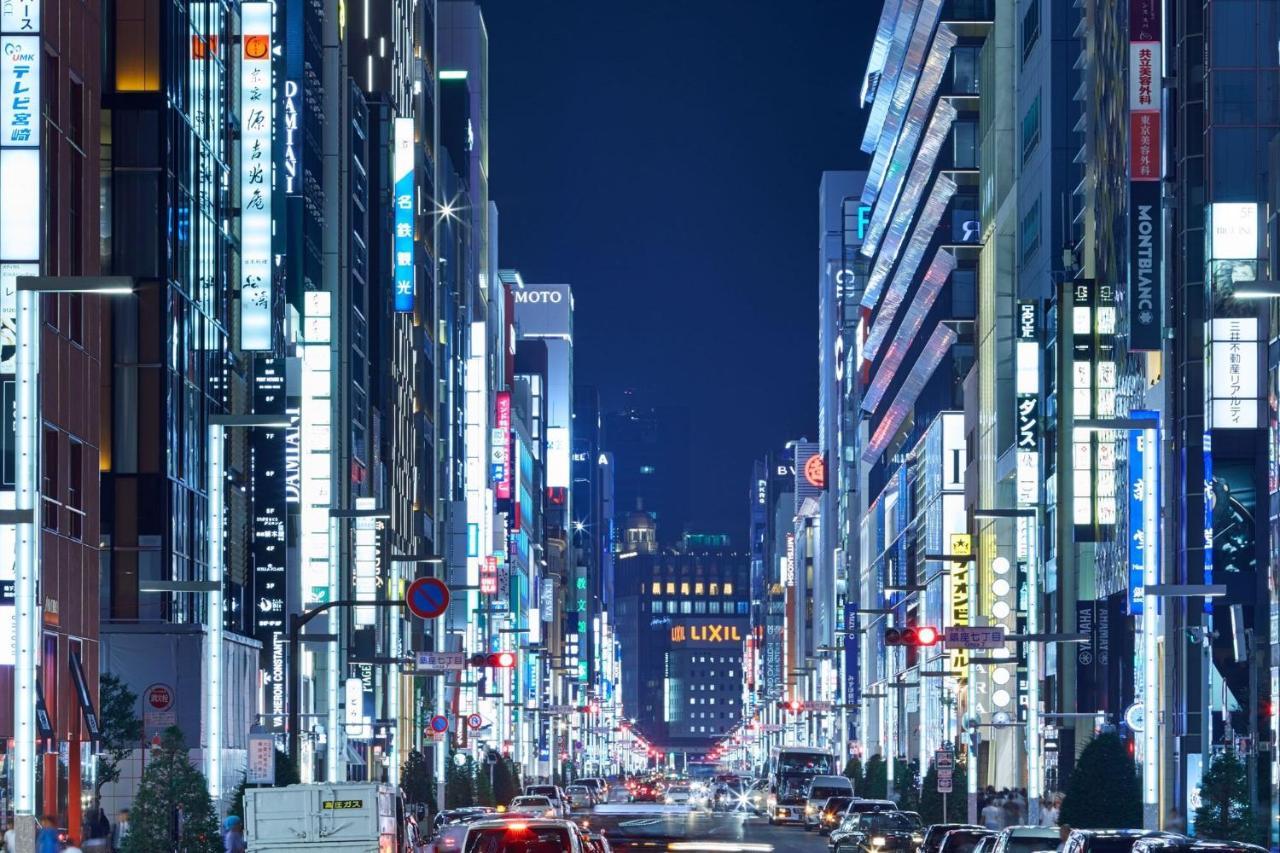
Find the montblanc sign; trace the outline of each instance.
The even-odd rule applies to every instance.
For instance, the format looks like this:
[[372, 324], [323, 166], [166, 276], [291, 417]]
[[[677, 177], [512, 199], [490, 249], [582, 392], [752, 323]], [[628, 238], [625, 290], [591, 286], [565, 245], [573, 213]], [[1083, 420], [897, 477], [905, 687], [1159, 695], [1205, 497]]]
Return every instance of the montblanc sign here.
[[1156, 181], [1134, 181], [1129, 184], [1130, 192], [1128, 222], [1129, 275], [1128, 306], [1130, 340], [1128, 349], [1136, 351], [1159, 351], [1161, 347], [1162, 319], [1162, 289], [1160, 277], [1163, 247], [1160, 199], [1160, 183]]

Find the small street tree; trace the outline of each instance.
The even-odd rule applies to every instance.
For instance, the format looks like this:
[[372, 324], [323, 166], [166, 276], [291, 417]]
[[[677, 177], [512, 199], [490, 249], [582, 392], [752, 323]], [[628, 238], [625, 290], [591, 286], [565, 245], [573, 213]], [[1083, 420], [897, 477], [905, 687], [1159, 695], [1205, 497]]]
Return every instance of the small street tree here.
[[415, 804], [432, 804], [435, 799], [435, 782], [433, 769], [430, 761], [425, 752], [414, 749], [409, 751], [401, 769], [401, 787], [408, 802]]
[[205, 777], [191, 764], [181, 730], [171, 727], [162, 734], [160, 746], [151, 750], [138, 792], [130, 812], [130, 830], [123, 844], [122, 853], [155, 853], [159, 851], [178, 853], [221, 853], [224, 848]]
[[894, 792], [899, 808], [905, 811], [918, 811], [920, 796], [918, 768], [918, 762], [913, 760], [909, 762], [902, 758], [895, 758], [894, 763]]
[[[273, 787], [281, 787], [294, 784], [298, 784], [301, 780], [298, 767], [284, 751], [276, 748], [274, 755], [275, 783]], [[234, 792], [231, 805], [228, 813], [243, 818], [245, 814], [244, 804], [245, 792], [248, 786], [247, 780], [243, 779]]]
[[476, 805], [474, 779], [474, 769], [469, 756], [461, 766], [454, 760], [458, 754], [455, 746], [450, 751], [448, 766], [446, 773], [446, 808], [456, 808]]
[[860, 757], [855, 755], [849, 759], [845, 766], [843, 774], [852, 781], [855, 794], [860, 797], [864, 796], [863, 791], [865, 781], [862, 762]]
[[1195, 836], [1202, 838], [1220, 840], [1253, 841], [1256, 828], [1252, 809], [1249, 802], [1246, 765], [1234, 753], [1226, 752], [1215, 757], [1202, 778], [1200, 792], [1201, 805], [1195, 811]]
[[887, 797], [887, 765], [883, 757], [877, 753], [866, 762], [864, 780], [864, 792], [858, 796], [871, 799], [882, 799]]
[[1120, 737], [1107, 733], [1097, 736], [1084, 748], [1071, 775], [1060, 813], [1060, 824], [1082, 829], [1109, 829], [1141, 826], [1142, 816], [1141, 792], [1134, 762]]
[[97, 760], [97, 776], [94, 786], [95, 802], [100, 801], [101, 791], [106, 784], [116, 782], [120, 779], [122, 767], [134, 750], [142, 746], [143, 723], [135, 714], [138, 696], [113, 674], [107, 673], [101, 676], [99, 682], [100, 727], [101, 733], [100, 751]]

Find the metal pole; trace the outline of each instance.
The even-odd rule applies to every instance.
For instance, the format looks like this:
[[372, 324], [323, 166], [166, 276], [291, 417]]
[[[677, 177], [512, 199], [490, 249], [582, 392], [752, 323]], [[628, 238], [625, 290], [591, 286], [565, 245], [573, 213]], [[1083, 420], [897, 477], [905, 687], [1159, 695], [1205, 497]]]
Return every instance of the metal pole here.
[[13, 774], [14, 806], [18, 849], [35, 850], [36, 726], [35, 722], [40, 604], [38, 597], [40, 567], [38, 515], [40, 507], [40, 413], [39, 386], [40, 347], [40, 306], [38, 293], [20, 289], [16, 292], [17, 314], [16, 397], [15, 401], [16, 505], [29, 515], [16, 525], [15, 594], [15, 617], [14, 736], [15, 764]]

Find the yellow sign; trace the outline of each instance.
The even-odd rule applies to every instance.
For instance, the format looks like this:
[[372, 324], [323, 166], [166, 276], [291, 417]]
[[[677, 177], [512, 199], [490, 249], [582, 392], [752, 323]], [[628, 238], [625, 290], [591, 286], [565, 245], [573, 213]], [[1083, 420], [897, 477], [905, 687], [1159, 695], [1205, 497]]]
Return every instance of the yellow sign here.
[[[949, 626], [966, 626], [970, 624], [969, 588], [971, 567], [968, 561], [956, 561], [951, 564], [949, 581], [951, 597]], [[948, 649], [949, 668], [953, 676], [962, 679], [967, 675], [969, 651], [962, 649]], [[952, 533], [950, 537], [950, 554], [954, 556], [972, 556], [972, 542], [971, 535], [966, 533]]]
[[972, 539], [971, 534], [965, 533], [954, 533], [950, 535], [950, 549], [949, 553], [954, 556], [972, 556]]
[[691, 642], [722, 643], [738, 643], [742, 642], [738, 626], [730, 625], [708, 624], [710, 625], [676, 625], [671, 628], [671, 639], [672, 643]]
[[362, 800], [330, 800], [326, 801], [322, 801], [322, 810], [345, 810], [362, 809], [364, 805]]

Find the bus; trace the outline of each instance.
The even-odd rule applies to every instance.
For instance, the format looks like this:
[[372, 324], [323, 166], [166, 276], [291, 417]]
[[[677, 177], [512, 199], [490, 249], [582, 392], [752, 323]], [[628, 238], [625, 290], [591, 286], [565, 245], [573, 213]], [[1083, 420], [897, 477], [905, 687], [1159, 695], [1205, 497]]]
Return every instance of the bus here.
[[768, 773], [769, 788], [768, 811], [770, 824], [804, 823], [807, 787], [813, 778], [822, 775], [837, 775], [843, 770], [837, 766], [835, 754], [820, 748], [800, 746], [775, 747], [771, 752]]

